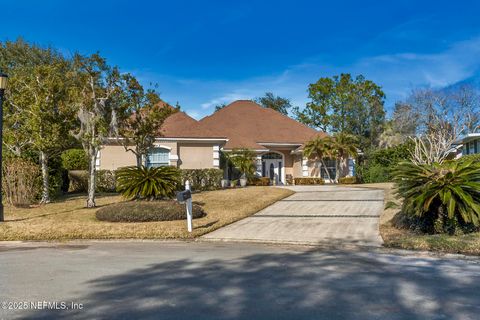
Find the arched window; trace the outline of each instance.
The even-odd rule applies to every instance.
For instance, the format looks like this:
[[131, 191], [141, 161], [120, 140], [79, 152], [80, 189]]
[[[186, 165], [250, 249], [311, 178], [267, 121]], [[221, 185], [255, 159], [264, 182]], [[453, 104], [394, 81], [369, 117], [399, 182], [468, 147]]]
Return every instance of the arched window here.
[[155, 167], [168, 166], [169, 164], [169, 158], [170, 150], [163, 148], [152, 148], [148, 154], [147, 157], [146, 166], [150, 168], [151, 167]]
[[282, 155], [278, 154], [279, 153], [269, 152], [271, 153], [267, 153], [263, 155], [262, 156], [262, 160], [267, 159], [277, 159], [281, 160], [282, 159]]

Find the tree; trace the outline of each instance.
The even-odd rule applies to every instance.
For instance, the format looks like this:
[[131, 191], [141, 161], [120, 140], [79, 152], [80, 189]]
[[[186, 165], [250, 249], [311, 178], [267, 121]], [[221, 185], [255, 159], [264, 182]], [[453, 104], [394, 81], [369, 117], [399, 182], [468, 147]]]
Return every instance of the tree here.
[[76, 102], [78, 109], [78, 115], [79, 129], [72, 133], [81, 143], [89, 158], [89, 167], [88, 188], [87, 207], [95, 207], [95, 185], [96, 163], [98, 152], [109, 136], [118, 135], [117, 118], [117, 113], [122, 110], [119, 107], [119, 96], [121, 75], [116, 67], [111, 67], [107, 64], [105, 59], [98, 54], [93, 54], [90, 56], [82, 56], [77, 54], [74, 59], [74, 63], [76, 71], [77, 84], [76, 89]]
[[130, 74], [123, 75], [125, 85], [122, 92], [123, 111], [121, 113], [123, 117], [119, 123], [119, 134], [120, 140], [126, 151], [134, 153], [136, 157], [137, 166], [141, 167], [142, 163], [149, 151], [153, 146], [156, 137], [160, 136], [160, 128], [167, 117], [178, 110], [162, 102], [158, 94], [153, 89], [144, 90], [143, 86]]
[[330, 181], [332, 180], [330, 174], [324, 161], [325, 158], [330, 158], [334, 156], [332, 149], [332, 141], [331, 137], [319, 137], [319, 136], [309, 141], [305, 144], [303, 152], [304, 156], [309, 159], [314, 158], [319, 161], [320, 161], [322, 165], [325, 169], [327, 176]]
[[397, 102], [394, 107], [392, 122], [393, 130], [397, 133], [404, 137], [414, 136], [416, 132], [420, 122], [419, 111], [414, 108], [414, 106], [408, 103], [401, 102]]
[[223, 104], [217, 104], [215, 107], [215, 108], [214, 112], [216, 112], [222, 109], [227, 106], [225, 103], [221, 103]]
[[463, 88], [448, 90], [435, 90], [427, 88], [414, 90], [407, 101], [411, 104], [414, 110], [418, 123], [415, 136], [411, 138], [414, 141], [415, 147], [412, 153], [412, 161], [417, 164], [423, 164], [442, 163], [448, 156], [456, 140], [463, 134], [475, 129], [477, 120], [479, 117], [478, 108], [473, 94], [465, 94], [467, 89]]
[[384, 103], [385, 95], [378, 85], [360, 75], [353, 79], [350, 74], [342, 74], [339, 76], [335, 76], [331, 78], [320, 78], [316, 83], [310, 84], [308, 89], [310, 101], [304, 109], [295, 108], [294, 110], [297, 120], [313, 128], [332, 133], [337, 132], [342, 132], [355, 135], [359, 137], [360, 146], [364, 149], [376, 144], [378, 137], [382, 130], [385, 119]]
[[264, 96], [259, 98], [256, 98], [255, 101], [263, 107], [265, 108], [269, 108], [277, 111], [285, 115], [288, 115], [288, 111], [292, 106], [290, 100], [282, 97], [276, 96], [271, 92], [266, 92]]
[[386, 121], [382, 132], [379, 137], [378, 145], [383, 148], [387, 148], [399, 145], [405, 143], [410, 138], [415, 136], [418, 127], [420, 123], [420, 117], [417, 111], [411, 104], [404, 102], [397, 102], [395, 105], [392, 118]]
[[348, 158], [357, 156], [358, 139], [353, 135], [341, 132], [339, 133], [335, 133], [332, 140], [331, 145], [332, 152], [336, 159], [336, 181], [343, 177], [347, 176], [349, 172], [348, 163]]
[[[11, 82], [9, 88], [8, 102], [6, 115], [9, 119], [6, 124], [7, 142], [19, 137], [19, 140], [10, 145], [9, 149], [19, 156], [26, 145], [38, 153], [42, 176], [42, 193], [41, 204], [50, 202], [49, 170], [48, 166], [49, 160], [53, 155], [59, 154], [69, 141], [66, 137], [72, 125], [73, 110], [72, 105], [69, 101], [69, 89], [72, 73], [71, 62], [55, 50], [26, 44], [20, 41], [16, 43], [8, 43], [3, 50], [16, 52], [18, 54], [9, 56], [16, 61], [11, 61]], [[30, 61], [21, 61], [29, 56]], [[1, 56], [7, 58], [8, 52]]]
[[245, 178], [254, 174], [255, 172], [255, 162], [256, 156], [255, 152], [249, 149], [242, 148], [244, 149], [233, 149], [231, 153], [228, 158], [235, 167], [242, 173], [242, 177]]
[[31, 101], [30, 97], [23, 95], [18, 92], [22, 88], [22, 84], [18, 80], [26, 74], [26, 69], [31, 68], [41, 61], [40, 48], [30, 45], [21, 39], [13, 42], [8, 41], [1, 43], [0, 50], [0, 70], [9, 74], [9, 81], [5, 95], [5, 100], [3, 106], [4, 116], [3, 143], [7, 151], [18, 157], [22, 156], [25, 150], [30, 144], [30, 137], [24, 128], [26, 128], [25, 123], [26, 118], [23, 110], [28, 107]]

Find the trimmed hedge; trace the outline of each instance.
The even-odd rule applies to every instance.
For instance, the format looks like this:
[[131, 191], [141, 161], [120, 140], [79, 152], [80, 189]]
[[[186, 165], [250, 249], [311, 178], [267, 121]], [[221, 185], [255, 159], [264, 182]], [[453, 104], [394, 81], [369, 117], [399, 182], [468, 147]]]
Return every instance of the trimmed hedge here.
[[338, 184], [354, 184], [358, 183], [357, 178], [355, 176], [351, 176], [349, 177], [345, 177], [339, 178]]
[[86, 153], [83, 149], [68, 149], [61, 154], [62, 167], [67, 170], [88, 170], [88, 157]]
[[269, 186], [270, 184], [270, 178], [266, 177], [253, 177], [249, 179], [248, 184], [254, 186]]
[[[175, 201], [130, 201], [113, 204], [99, 209], [96, 213], [96, 218], [101, 221], [118, 222], [141, 222], [164, 221], [181, 220], [186, 219], [186, 209], [184, 204], [180, 204]], [[193, 209], [193, 218], [200, 218], [205, 216], [206, 214], [200, 206], [194, 203], [192, 207]]]
[[216, 190], [221, 187], [221, 180], [223, 177], [223, 170], [219, 169], [215, 169], [181, 169], [181, 181], [184, 186], [186, 180], [189, 180], [191, 189], [193, 191], [197, 191]]
[[[182, 189], [186, 180], [190, 180], [191, 191], [203, 191], [220, 189], [221, 185], [220, 183], [223, 176], [223, 170], [219, 169], [215, 169], [180, 169]], [[116, 187], [115, 170], [97, 170], [96, 178], [97, 190], [99, 192], [116, 192]], [[71, 192], [86, 192], [88, 187], [88, 172], [85, 170], [72, 170], [68, 172], [68, 177], [70, 181], [68, 191]]]
[[308, 177], [301, 177], [299, 178], [294, 178], [294, 181], [295, 185], [321, 185], [325, 184], [325, 182], [322, 178]]

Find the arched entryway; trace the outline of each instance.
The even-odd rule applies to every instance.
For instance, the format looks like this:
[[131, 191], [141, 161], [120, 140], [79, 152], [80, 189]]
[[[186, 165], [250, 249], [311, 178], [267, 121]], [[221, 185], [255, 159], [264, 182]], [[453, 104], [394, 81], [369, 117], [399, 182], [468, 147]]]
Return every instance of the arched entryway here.
[[284, 154], [280, 153], [271, 151], [262, 155], [262, 177], [269, 177], [274, 184], [279, 185], [285, 184]]

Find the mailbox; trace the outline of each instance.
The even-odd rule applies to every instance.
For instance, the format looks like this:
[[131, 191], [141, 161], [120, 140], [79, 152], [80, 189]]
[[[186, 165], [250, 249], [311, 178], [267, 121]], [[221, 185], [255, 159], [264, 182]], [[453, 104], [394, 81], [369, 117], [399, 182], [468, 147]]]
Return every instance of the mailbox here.
[[191, 198], [191, 192], [190, 190], [187, 190], [183, 191], [177, 192], [177, 201], [181, 202], [185, 202], [187, 200]]

